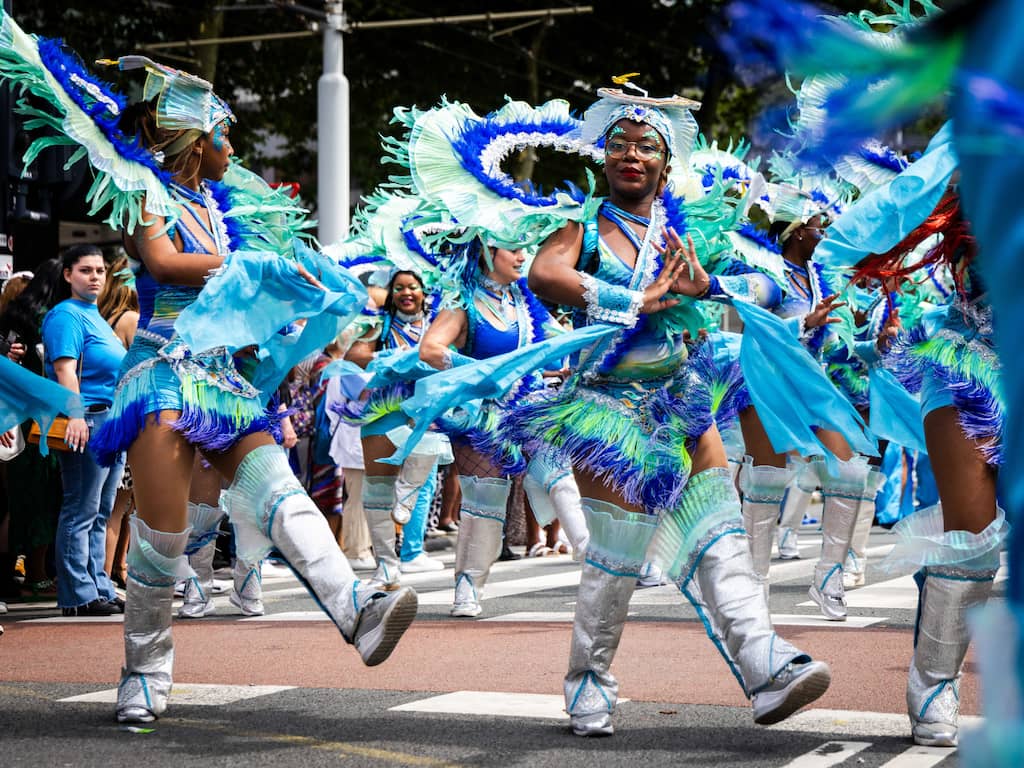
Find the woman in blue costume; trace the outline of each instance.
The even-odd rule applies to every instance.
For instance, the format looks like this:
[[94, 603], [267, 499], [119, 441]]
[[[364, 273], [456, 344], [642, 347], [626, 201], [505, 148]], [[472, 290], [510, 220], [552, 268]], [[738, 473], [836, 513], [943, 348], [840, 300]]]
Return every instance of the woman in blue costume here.
[[[343, 417], [360, 425], [365, 468], [363, 502], [377, 565], [372, 580], [387, 590], [398, 589], [400, 573], [418, 570], [443, 570], [441, 562], [430, 558], [421, 550], [425, 526], [426, 501], [420, 499], [423, 489], [434, 487], [430, 481], [439, 463], [448, 465], [453, 459], [450, 443], [445, 435], [432, 430], [399, 467], [381, 461], [403, 445], [411, 431], [399, 404], [412, 392], [411, 382], [400, 381], [372, 390], [364, 401], [349, 404]], [[411, 270], [400, 269], [393, 272], [389, 280], [379, 325], [351, 346], [346, 358], [366, 368], [378, 353], [417, 348], [430, 326], [428, 297], [422, 277]], [[396, 553], [395, 523], [404, 526], [402, 553]]]
[[[500, 400], [482, 402], [477, 413], [467, 413], [472, 405], [445, 419], [441, 426], [452, 436], [462, 492], [461, 515], [456, 549], [455, 593], [451, 616], [475, 618], [483, 611], [480, 602], [490, 569], [501, 552], [503, 526], [512, 475], [527, 472], [524, 487], [536, 512], [548, 521], [557, 514], [575, 551], [584, 552], [588, 540], [579, 505], [580, 495], [568, 465], [543, 452], [526, 460], [520, 448], [504, 436], [499, 428], [505, 414], [515, 411], [522, 398], [547, 386], [541, 371], [531, 373]], [[523, 251], [486, 246], [477, 238], [466, 246], [455, 295], [448, 298], [449, 306], [441, 311], [422, 342], [420, 359], [437, 369], [448, 369], [471, 359], [485, 359], [508, 353], [561, 332], [554, 320], [526, 286]]]
[[[137, 282], [141, 312], [137, 334], [125, 358], [111, 414], [91, 446], [101, 459], [127, 449], [133, 469], [138, 514], [133, 518], [124, 625], [125, 661], [117, 698], [117, 719], [122, 722], [151, 722], [166, 709], [173, 662], [171, 619], [174, 581], [191, 575], [184, 552], [189, 539], [188, 493], [197, 450], [232, 484], [223, 496], [243, 553], [261, 553], [276, 545], [367, 665], [383, 662], [415, 615], [416, 597], [409, 589], [388, 595], [357, 582], [322, 516], [298, 483], [273, 437], [260, 392], [241, 375], [225, 346], [194, 353], [179, 336], [180, 321], [203, 302], [215, 285], [230, 295], [231, 285], [211, 274], [258, 264], [263, 275], [276, 270], [281, 283], [268, 306], [298, 308], [300, 291], [329, 296], [300, 263], [280, 254], [300, 256], [300, 249], [278, 251], [274, 232], [284, 231], [294, 210], [282, 202], [250, 225], [263, 228], [266, 254], [240, 254], [229, 245], [246, 225], [243, 209], [228, 223], [232, 196], [247, 191], [216, 183], [228, 173], [237, 173], [253, 188], [266, 185], [229, 167], [232, 150], [228, 136], [233, 114], [205, 81], [134, 55], [107, 63], [148, 72], [142, 101], [132, 107], [55, 41], [28, 36], [6, 15], [0, 28], [0, 74], [39, 97], [46, 109], [20, 105], [90, 160], [97, 178], [87, 197], [97, 210], [110, 207], [109, 221], [124, 228], [126, 248], [144, 265]], [[249, 305], [213, 309], [227, 317], [268, 318], [280, 329], [282, 311]], [[27, 157], [54, 139], [47, 137], [30, 146]], [[217, 333], [231, 336], [220, 319], [212, 325]]]
[[[965, 615], [972, 607], [984, 604], [990, 595], [1008, 525], [997, 502], [996, 476], [1002, 460], [1004, 409], [1001, 393], [1000, 360], [994, 347], [992, 311], [976, 265], [977, 246], [962, 216], [958, 195], [949, 192], [930, 216], [906, 238], [886, 253], [869, 257], [859, 265], [858, 274], [902, 279], [940, 262], [950, 266], [957, 289], [950, 305], [924, 316], [919, 324], [900, 335], [882, 360], [910, 389], [919, 390], [926, 443], [934, 469], [941, 504], [906, 517], [893, 529], [901, 541], [884, 566], [915, 566], [920, 595], [914, 650], [907, 687], [907, 706], [915, 742], [929, 746], [956, 746], [958, 742], [959, 680], [969, 641]], [[938, 234], [943, 238], [921, 261], [907, 267], [902, 262], [916, 247]]]
[[[175, 576], [179, 574], [189, 533], [186, 521], [201, 529], [212, 521], [185, 518], [194, 455], [197, 449], [231, 483], [223, 498], [241, 541], [254, 534], [271, 540], [314, 594], [348, 641], [355, 644], [367, 665], [383, 662], [415, 614], [416, 596], [408, 589], [386, 596], [370, 586], [360, 586], [333, 540], [323, 516], [298, 484], [270, 432], [270, 418], [252, 409], [251, 388], [224, 351], [195, 356], [174, 336], [174, 320], [196, 299], [210, 273], [218, 269], [229, 255], [225, 225], [206, 181], [222, 179], [233, 151], [228, 138], [232, 113], [210, 92], [210, 112], [190, 114], [191, 120], [166, 119], [160, 105], [140, 104], [134, 126], [145, 147], [164, 154], [164, 167], [172, 172], [172, 192], [182, 212], [165, 235], [165, 221], [156, 215], [139, 227], [125, 246], [144, 266], [137, 280], [141, 313], [138, 333], [126, 360], [115, 407], [122, 417], [107, 439], [128, 446], [138, 511], [134, 533], [140, 544], [129, 552], [128, 609], [125, 622], [126, 661], [118, 696], [118, 720], [124, 722], [147, 722], [163, 711], [169, 690], [172, 655], [169, 614]], [[181, 79], [194, 88], [194, 79], [177, 74], [164, 78], [163, 100]], [[220, 510], [210, 507], [210, 516], [220, 518]]]
[[[839, 460], [833, 469], [819, 460], [801, 461], [774, 450], [754, 407], [741, 411], [740, 418], [747, 454], [740, 476], [745, 524], [750, 535], [755, 568], [767, 588], [772, 542], [782, 502], [787, 500], [783, 513], [784, 538], [780, 538], [780, 555], [796, 558], [794, 528], [798, 526], [810, 494], [820, 485], [824, 494], [822, 549], [808, 594], [828, 620], [846, 620], [844, 568], [860, 507], [868, 505], [877, 489], [877, 471], [873, 472], [866, 457], [856, 455], [840, 433], [825, 429], [815, 430], [819, 441]], [[835, 300], [818, 264], [813, 263], [813, 254], [828, 221], [809, 195], [790, 193], [803, 203], [778, 206], [772, 234], [781, 241], [787, 286], [770, 311], [784, 319], [805, 317], [826, 298]], [[827, 325], [802, 331], [801, 340], [810, 352], [822, 359], [826, 373], [848, 368], [854, 359]], [[848, 386], [839, 389], [858, 409], [866, 407], [866, 391], [852, 399]]]
[[565, 695], [574, 733], [581, 735], [610, 735], [618, 685], [610, 669], [637, 576], [648, 549], [699, 611], [712, 638], [753, 703], [755, 723], [776, 723], [824, 693], [830, 681], [829, 669], [775, 635], [762, 587], [756, 576], [722, 442], [713, 423], [709, 406], [691, 399], [681, 323], [673, 316], [681, 297], [744, 292], [732, 277], [709, 278], [675, 232], [665, 232], [666, 214], [659, 195], [666, 183], [670, 157], [685, 163], [696, 128], [690, 109], [698, 105], [682, 98], [659, 100], [604, 89], [584, 118], [584, 139], [604, 140], [605, 168], [611, 194], [595, 221], [564, 226], [544, 244], [531, 270], [530, 283], [544, 299], [579, 308], [582, 321], [618, 324], [623, 329], [585, 354], [571, 380], [553, 397], [536, 399], [517, 414], [520, 431], [534, 444], [547, 444], [570, 455], [585, 501], [591, 538], [580, 584]]

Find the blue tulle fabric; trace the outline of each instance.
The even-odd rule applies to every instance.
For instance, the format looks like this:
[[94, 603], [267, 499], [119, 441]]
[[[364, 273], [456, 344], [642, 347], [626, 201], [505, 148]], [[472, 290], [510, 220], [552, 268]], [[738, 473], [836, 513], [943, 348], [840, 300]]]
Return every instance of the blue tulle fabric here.
[[829, 428], [839, 432], [855, 452], [877, 456], [875, 444], [861, 417], [824, 374], [819, 363], [796, 341], [789, 324], [756, 305], [738, 303], [733, 306], [745, 324], [740, 359], [750, 396], [774, 449], [780, 453], [795, 450], [803, 456], [824, 455], [830, 466], [837, 460], [815, 435], [813, 427]]
[[927, 452], [924, 435], [920, 404], [897, 380], [891, 372], [882, 368], [876, 367], [871, 369], [869, 376], [870, 386], [870, 425], [872, 433], [877, 437], [915, 451]]
[[618, 331], [616, 326], [594, 325], [523, 347], [512, 352], [436, 373], [417, 382], [414, 396], [403, 404], [403, 409], [415, 422], [414, 432], [402, 450], [382, 461], [400, 466], [432, 423], [448, 410], [472, 400], [500, 398], [531, 372], [543, 369], [587, 346]]
[[384, 350], [377, 354], [365, 369], [348, 360], [336, 360], [327, 365], [321, 373], [321, 382], [333, 378], [340, 378], [341, 392], [349, 399], [358, 398], [364, 389], [376, 389], [402, 381], [413, 381], [437, 373], [436, 369], [420, 360], [418, 348]]
[[[259, 345], [260, 360], [252, 375], [252, 384], [262, 392], [265, 404], [291, 368], [304, 358], [329, 344], [359, 312], [368, 300], [366, 291], [358, 280], [326, 257], [295, 241], [296, 261], [256, 253], [235, 252], [226, 260], [224, 270], [209, 281], [197, 299], [175, 321], [175, 331], [194, 353], [225, 346], [232, 351], [251, 345]], [[324, 286], [323, 290], [307, 282], [297, 271], [300, 264], [319, 279]], [[298, 318], [308, 318], [303, 329], [290, 333], [280, 332]]]
[[814, 260], [834, 269], [850, 268], [867, 255], [889, 251], [925, 220], [938, 204], [959, 161], [953, 145], [953, 132], [951, 124], [947, 122], [931, 141], [924, 155], [889, 182], [867, 194], [850, 207], [827, 229], [827, 237], [815, 248]]
[[[0, 355], [0, 434], [30, 418], [39, 424], [41, 432], [47, 433], [56, 415], [64, 414], [70, 417], [83, 417], [84, 413], [78, 394], [71, 391], [56, 383], [32, 373]], [[44, 439], [39, 446], [41, 455], [48, 455], [47, 447]]]

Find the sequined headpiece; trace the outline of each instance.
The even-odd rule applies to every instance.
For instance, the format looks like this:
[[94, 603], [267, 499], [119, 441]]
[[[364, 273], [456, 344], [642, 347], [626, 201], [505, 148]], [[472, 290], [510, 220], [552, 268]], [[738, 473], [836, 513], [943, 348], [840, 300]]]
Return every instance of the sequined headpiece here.
[[623, 119], [650, 125], [662, 136], [672, 157], [687, 161], [698, 132], [698, 127], [692, 112], [700, 108], [700, 102], [678, 96], [655, 98], [647, 96], [646, 92], [627, 82], [622, 83], [636, 93], [621, 89], [600, 88], [597, 93], [600, 99], [588, 109], [584, 116], [580, 134], [583, 139], [595, 143], [605, 136], [612, 125]]
[[147, 57], [138, 55], [127, 55], [114, 60], [102, 59], [96, 63], [108, 66], [115, 66], [124, 71], [143, 68], [148, 72], [143, 92], [143, 100], [158, 99], [156, 115], [157, 127], [169, 130], [198, 130], [205, 134], [211, 132], [214, 127], [226, 120], [235, 122], [236, 118], [227, 103], [215, 94], [210, 83], [193, 75], [155, 62]]

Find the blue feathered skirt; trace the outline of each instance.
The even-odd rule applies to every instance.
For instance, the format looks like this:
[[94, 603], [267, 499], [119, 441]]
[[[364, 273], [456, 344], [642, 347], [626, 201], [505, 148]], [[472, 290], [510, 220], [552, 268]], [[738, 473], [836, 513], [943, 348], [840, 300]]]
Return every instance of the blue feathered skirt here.
[[999, 467], [1002, 463], [1003, 432], [1005, 421], [1005, 406], [1001, 383], [1001, 363], [994, 346], [991, 308], [983, 296], [970, 302], [958, 300], [948, 308], [944, 318], [930, 328], [923, 322], [898, 340], [883, 359], [883, 363], [911, 393], [920, 393], [922, 417], [939, 408], [949, 406], [956, 408], [961, 428], [965, 436], [979, 444], [988, 464]]
[[281, 414], [277, 413], [276, 402], [266, 409], [262, 404], [260, 394], [239, 371], [239, 363], [224, 349], [195, 355], [179, 340], [168, 340], [157, 334], [140, 329], [122, 363], [121, 373], [108, 419], [89, 444], [101, 464], [108, 467], [132, 444], [145, 427], [148, 415], [165, 411], [179, 411], [180, 415], [171, 426], [196, 447], [206, 452], [221, 452], [229, 449], [245, 435], [265, 431], [279, 439]]
[[737, 365], [723, 380], [720, 367], [715, 367], [713, 346], [703, 343], [673, 377], [626, 382], [599, 379], [585, 381], [577, 374], [560, 389], [532, 394], [522, 406], [506, 415], [501, 431], [529, 455], [549, 447], [568, 457], [574, 467], [584, 469], [617, 490], [630, 503], [653, 513], [677, 506], [693, 467], [690, 452], [697, 439], [711, 427], [719, 410], [730, 410], [735, 417], [736, 396], [742, 392], [742, 379]]

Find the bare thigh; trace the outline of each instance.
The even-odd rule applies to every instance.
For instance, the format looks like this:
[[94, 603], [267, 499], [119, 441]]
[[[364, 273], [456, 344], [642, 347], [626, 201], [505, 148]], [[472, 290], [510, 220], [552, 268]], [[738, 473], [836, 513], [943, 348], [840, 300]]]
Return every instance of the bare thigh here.
[[996, 518], [996, 473], [985, 461], [977, 445], [963, 434], [955, 408], [948, 406], [931, 411], [924, 419], [925, 438], [943, 511], [945, 531], [963, 530], [978, 534]]
[[213, 466], [204, 461], [201, 454], [197, 451], [190, 484], [189, 501], [198, 504], [206, 504], [210, 506], [218, 506], [220, 494], [222, 486], [222, 476]]
[[395, 465], [381, 463], [378, 459], [386, 458], [394, 454], [396, 447], [386, 435], [372, 435], [361, 438], [364, 460], [365, 472], [367, 477], [382, 477], [397, 476], [400, 468]]
[[824, 446], [841, 461], [847, 461], [853, 457], [854, 453], [841, 433], [831, 430], [819, 428], [815, 430], [815, 434]]
[[740, 412], [739, 419], [745, 445], [745, 452], [752, 457], [755, 466], [771, 466], [782, 468], [786, 467], [786, 454], [776, 452], [754, 407], [750, 407]]
[[239, 466], [248, 454], [257, 448], [270, 445], [277, 446], [276, 440], [267, 432], [258, 432], [244, 436], [231, 448], [227, 451], [214, 453], [214, 452], [205, 453], [204, 457], [224, 478], [229, 483], [233, 482]]
[[153, 529], [166, 532], [181, 532], [187, 525], [187, 505], [195, 450], [183, 437], [169, 426], [180, 416], [178, 411], [163, 411], [158, 416], [150, 414], [143, 430], [128, 449], [128, 461], [133, 470], [133, 485], [138, 517]]

